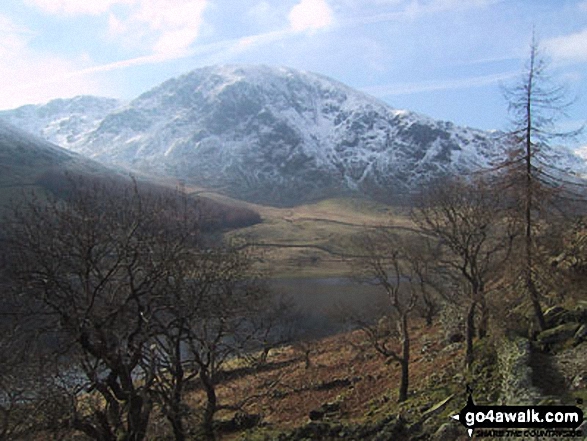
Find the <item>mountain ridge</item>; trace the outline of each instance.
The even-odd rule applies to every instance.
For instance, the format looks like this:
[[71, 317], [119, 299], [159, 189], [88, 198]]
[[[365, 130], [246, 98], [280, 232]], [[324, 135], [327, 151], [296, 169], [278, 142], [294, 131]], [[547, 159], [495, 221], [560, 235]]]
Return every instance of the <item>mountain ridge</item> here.
[[[227, 65], [200, 68], [164, 82], [125, 104], [96, 97], [95, 106], [87, 106], [85, 114], [61, 111], [54, 120], [30, 117], [27, 126], [65, 147], [106, 163], [120, 165], [139, 171], [177, 178], [248, 201], [284, 206], [314, 201], [327, 197], [362, 194], [381, 199], [397, 199], [446, 174], [464, 174], [488, 166], [504, 157], [504, 146], [493, 134], [440, 121], [405, 110], [398, 110], [371, 96], [322, 75], [287, 68], [249, 65]], [[561, 152], [557, 159], [564, 167], [585, 169], [585, 163], [568, 152]], [[0, 117], [18, 123], [16, 111], [0, 111]]]

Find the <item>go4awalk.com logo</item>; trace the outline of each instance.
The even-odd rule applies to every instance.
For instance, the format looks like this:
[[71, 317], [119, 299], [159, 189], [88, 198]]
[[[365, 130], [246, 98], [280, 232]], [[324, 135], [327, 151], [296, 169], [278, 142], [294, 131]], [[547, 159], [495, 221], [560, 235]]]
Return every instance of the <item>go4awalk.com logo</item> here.
[[[479, 435], [489, 434], [494, 437], [527, 436], [533, 437], [542, 435], [567, 437], [580, 436], [578, 429], [583, 421], [583, 411], [575, 406], [552, 406], [548, 405], [540, 406], [479, 406], [474, 403], [470, 393], [466, 406], [457, 414], [451, 417], [466, 427], [469, 435], [472, 436], [474, 430], [481, 429]], [[488, 429], [502, 429], [500, 430], [486, 430]]]

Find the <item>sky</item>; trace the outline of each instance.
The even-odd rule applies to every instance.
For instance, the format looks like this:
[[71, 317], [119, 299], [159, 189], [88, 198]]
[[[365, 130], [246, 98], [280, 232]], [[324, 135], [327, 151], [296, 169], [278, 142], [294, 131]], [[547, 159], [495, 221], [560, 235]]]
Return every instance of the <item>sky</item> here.
[[[460, 125], [483, 129], [507, 129], [509, 118], [502, 88], [519, 84], [534, 31], [549, 64], [549, 73], [554, 82], [566, 85], [575, 101], [560, 129], [573, 129], [587, 122], [587, 0], [1, 0], [0, 5], [0, 109], [88, 94], [129, 100], [170, 78], [204, 66], [220, 64], [259, 64], [290, 67], [323, 74], [376, 97], [395, 108], [411, 110]], [[587, 144], [584, 136], [580, 143]]]

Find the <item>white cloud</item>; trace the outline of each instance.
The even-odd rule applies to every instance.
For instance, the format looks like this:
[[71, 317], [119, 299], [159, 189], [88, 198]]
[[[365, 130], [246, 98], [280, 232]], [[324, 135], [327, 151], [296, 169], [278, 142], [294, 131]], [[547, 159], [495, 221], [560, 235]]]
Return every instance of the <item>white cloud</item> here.
[[564, 61], [581, 62], [587, 62], [587, 28], [582, 31], [569, 35], [553, 38], [545, 41], [545, 46], [551, 56], [558, 60]]
[[250, 8], [247, 12], [247, 16], [257, 22], [262, 23], [266, 22], [272, 19], [276, 16], [276, 11], [266, 0], [262, 0]]
[[33, 34], [28, 29], [18, 26], [8, 18], [0, 15], [0, 56], [4, 59], [12, 54], [16, 53], [26, 47], [28, 37]]
[[399, 1], [395, 0], [371, 0], [374, 4], [385, 3], [389, 6], [396, 6], [398, 7], [388, 12], [374, 14], [354, 17], [346, 21], [346, 25], [365, 25], [391, 21], [414, 20], [424, 16], [463, 10], [487, 8], [504, 0], [430, 0], [426, 1], [420, 0], [403, 0]]
[[502, 0], [430, 0], [426, 1], [418, 0], [411, 0], [404, 6], [403, 14], [411, 18], [415, 18], [423, 15], [463, 10], [484, 8]]
[[580, 10], [587, 11], [587, 0], [582, 2], [578, 5], [578, 6]]
[[55, 57], [39, 57], [34, 55], [12, 60], [11, 66], [4, 65], [0, 67], [0, 76], [3, 86], [0, 90], [0, 108], [12, 108], [31, 103], [43, 103], [55, 98], [63, 98], [86, 94], [102, 95], [104, 89], [99, 81], [86, 76], [73, 77], [69, 74], [79, 68], [78, 63]]
[[183, 52], [197, 39], [203, 20], [203, 13], [207, 4], [207, 0], [185, 0], [183, 1], [175, 0], [171, 3], [167, 0], [150, 0], [147, 2], [143, 2], [142, 14], [138, 18], [143, 19], [151, 28], [161, 33], [154, 46], [155, 53], [166, 53]]
[[2, 60], [0, 64], [0, 108], [10, 108], [29, 103], [36, 103], [45, 102], [56, 97], [68, 97], [83, 94], [99, 94], [101, 89], [98, 81], [89, 77], [80, 76], [73, 78], [69, 74], [86, 66], [87, 60], [83, 56], [76, 60], [68, 60], [55, 56], [39, 53], [29, 48], [29, 41], [34, 36], [33, 32], [16, 24], [8, 18], [0, 15], [0, 56]]
[[109, 35], [114, 38], [121, 39], [123, 43], [133, 42], [139, 46], [147, 46], [154, 53], [182, 54], [197, 40], [203, 21], [203, 13], [207, 5], [207, 0], [176, 0], [172, 2], [167, 0], [139, 0], [130, 10], [126, 16], [117, 15], [112, 10], [109, 15]]
[[72, 16], [77, 15], [98, 15], [109, 11], [113, 5], [124, 3], [128, 4], [135, 3], [137, 0], [26, 0], [27, 3], [35, 6], [51, 14], [64, 15], [68, 15]]
[[26, 0], [29, 4], [33, 5], [50, 14], [71, 16], [82, 15], [95, 15], [108, 14], [109, 37], [119, 41], [123, 46], [134, 45], [156, 53], [171, 53], [180, 54], [196, 41], [203, 21], [203, 13], [207, 5], [207, 0], [53, 0]]
[[402, 83], [369, 87], [361, 89], [365, 92], [379, 97], [399, 95], [405, 95], [417, 93], [446, 90], [474, 88], [495, 84], [514, 78], [520, 74], [516, 71], [483, 76], [473, 77], [451, 80], [445, 80], [411, 83]]
[[587, 161], [587, 145], [586, 145], [579, 147], [574, 150], [574, 153]]
[[302, 0], [292, 8], [288, 16], [291, 29], [297, 32], [306, 31], [313, 31], [330, 26], [333, 22], [333, 15], [332, 10], [325, 0]]

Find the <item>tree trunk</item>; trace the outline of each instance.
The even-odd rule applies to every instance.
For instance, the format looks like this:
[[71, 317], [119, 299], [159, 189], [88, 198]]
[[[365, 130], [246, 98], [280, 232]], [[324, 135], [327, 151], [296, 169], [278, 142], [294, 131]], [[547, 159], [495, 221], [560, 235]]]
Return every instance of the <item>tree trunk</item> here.
[[437, 308], [435, 303], [431, 299], [426, 296], [423, 296], [424, 308], [424, 313], [426, 324], [427, 327], [431, 327], [433, 323], [434, 316], [436, 312]]
[[185, 441], [185, 432], [183, 426], [183, 422], [180, 414], [177, 413], [177, 408], [172, 411], [174, 412], [173, 417], [169, 418], [172, 428], [174, 435], [175, 441]]
[[182, 401], [183, 381], [183, 376], [176, 378], [177, 383], [175, 384], [173, 389], [169, 407], [167, 414], [167, 418], [172, 426], [175, 441], [185, 441], [185, 431], [183, 423]]
[[532, 251], [533, 239], [533, 227], [532, 211], [536, 208], [534, 205], [534, 187], [536, 179], [532, 171], [532, 159], [533, 153], [532, 149], [533, 119], [533, 110], [532, 105], [534, 101], [533, 94], [533, 87], [535, 73], [536, 51], [535, 41], [533, 36], [532, 49], [530, 59], [530, 64], [526, 89], [526, 119], [525, 142], [526, 185], [525, 204], [525, 264], [526, 288], [531, 301], [537, 323], [540, 331], [544, 331], [546, 327], [544, 317], [540, 303], [538, 290], [536, 288], [533, 276], [533, 255]]
[[145, 439], [149, 420], [150, 410], [151, 404], [149, 399], [141, 397], [139, 394], [133, 393], [128, 403], [130, 409], [128, 415], [128, 434], [125, 438], [126, 441], [141, 441]]
[[482, 339], [486, 337], [488, 332], [489, 312], [488, 308], [487, 303], [483, 294], [480, 299], [480, 320], [478, 330], [478, 339]]
[[410, 342], [408, 326], [407, 313], [403, 313], [401, 317], [400, 330], [402, 342], [402, 358], [400, 362], [401, 368], [401, 377], [398, 401], [401, 402], [406, 401], [408, 396], [409, 380], [409, 371], [410, 349]]
[[474, 359], [473, 354], [473, 340], [475, 333], [475, 310], [477, 305], [477, 301], [472, 301], [469, 307], [466, 318], [466, 346], [465, 363], [467, 368], [470, 368]]
[[209, 440], [214, 440], [215, 438], [213, 424], [214, 415], [217, 408], [217, 397], [215, 391], [215, 387], [212, 380], [204, 368], [200, 368], [200, 378], [206, 393], [207, 400], [206, 405], [204, 410], [203, 421], [204, 436]]
[[183, 426], [182, 399], [183, 401], [184, 370], [182, 365], [181, 350], [181, 332], [180, 337], [176, 339], [174, 350], [174, 362], [175, 366], [173, 370], [173, 375], [175, 382], [172, 392], [170, 408], [170, 413], [168, 417], [174, 433], [175, 441], [185, 441], [185, 430]]
[[531, 302], [538, 327], [539, 331], [542, 331], [546, 329], [546, 324], [539, 298], [539, 294], [533, 279], [530, 274], [527, 278], [527, 283], [526, 283]]

